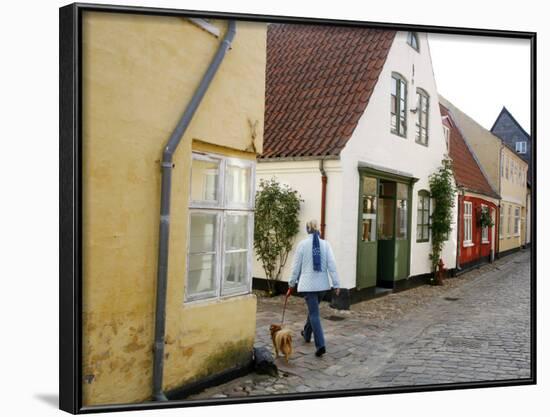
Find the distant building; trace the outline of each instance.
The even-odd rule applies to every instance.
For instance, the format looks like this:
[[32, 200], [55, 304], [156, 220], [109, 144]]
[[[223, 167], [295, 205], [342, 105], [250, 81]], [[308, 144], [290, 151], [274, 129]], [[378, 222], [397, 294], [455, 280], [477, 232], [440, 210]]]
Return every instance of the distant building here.
[[473, 152], [492, 188], [497, 191], [501, 198], [500, 202], [498, 228], [499, 236], [497, 253], [501, 255], [517, 250], [526, 243], [527, 231], [527, 195], [528, 191], [527, 182], [528, 163], [515, 152], [499, 138], [486, 129], [443, 97], [439, 96], [439, 100], [450, 112], [463, 137]]
[[532, 171], [532, 143], [530, 134], [528, 134], [507, 109], [503, 107], [492, 128], [491, 132], [503, 140], [506, 145], [517, 153], [521, 158], [527, 162], [529, 167], [528, 172], [526, 211], [525, 234], [525, 244], [530, 244], [531, 240], [531, 193]]
[[[296, 25], [269, 25], [268, 32], [266, 90], [266, 117], [264, 148], [257, 167], [257, 179], [274, 177], [298, 190], [304, 200], [300, 216], [301, 226], [297, 241], [305, 237], [305, 222], [311, 218], [319, 218], [323, 235], [333, 246], [342, 287], [341, 296], [353, 301], [389, 288], [398, 289], [426, 279], [432, 271], [430, 216], [433, 210], [429, 187], [429, 176], [439, 168], [447, 152], [429, 49], [427, 34], [374, 29]], [[453, 270], [456, 260], [456, 233], [451, 233], [441, 255], [446, 267]], [[256, 262], [253, 276], [259, 280], [266, 278], [262, 267]], [[288, 280], [290, 264], [281, 275]], [[322, 198], [326, 190], [326, 203]]]
[[[452, 160], [453, 171], [458, 190], [457, 201], [458, 210], [457, 263], [457, 269], [466, 269], [479, 263], [492, 261], [496, 253], [498, 243], [499, 195], [492, 187], [479, 164], [475, 155], [466, 141], [448, 109], [444, 105], [440, 106], [444, 129], [449, 145], [449, 154]], [[489, 215], [493, 222], [493, 226], [483, 226], [479, 223], [484, 210]]]
[[528, 163], [529, 167], [528, 180], [531, 181], [531, 152], [532, 146], [531, 141], [531, 137], [522, 127], [508, 110], [504, 107], [503, 107], [494, 124], [490, 131], [497, 136], [509, 147], [513, 150], [524, 160]]

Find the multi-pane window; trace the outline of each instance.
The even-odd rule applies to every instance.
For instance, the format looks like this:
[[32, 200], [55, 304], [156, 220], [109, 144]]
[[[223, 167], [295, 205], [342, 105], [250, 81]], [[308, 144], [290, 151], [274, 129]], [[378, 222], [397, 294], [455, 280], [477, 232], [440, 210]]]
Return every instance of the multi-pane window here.
[[503, 238], [504, 234], [504, 219], [505, 209], [505, 205], [503, 204], [500, 208], [500, 214], [499, 219], [500, 217], [499, 224], [499, 238]]
[[507, 227], [507, 236], [510, 237], [511, 229], [512, 211], [512, 206], [508, 206], [508, 210]]
[[424, 190], [420, 190], [418, 194], [417, 219], [417, 237], [416, 235], [417, 242], [425, 242], [429, 241], [429, 228], [430, 206], [430, 196], [428, 191]]
[[519, 141], [521, 142], [516, 142], [515, 145], [516, 152], [520, 154], [523, 154], [527, 153], [527, 142], [525, 141]]
[[[483, 226], [481, 231], [482, 233], [482, 243], [489, 243], [489, 227], [487, 226]], [[489, 213], [489, 210], [488, 206], [482, 204], [481, 207], [482, 212]]]
[[399, 135], [405, 137], [407, 125], [406, 118], [406, 111], [407, 85], [405, 79], [401, 76], [393, 72], [391, 80], [391, 132]]
[[414, 49], [417, 51], [419, 51], [419, 43], [418, 34], [415, 32], [408, 32], [407, 35], [407, 44], [408, 44]]
[[520, 209], [519, 207], [515, 207], [514, 210], [514, 234], [515, 236], [519, 236], [520, 232]]
[[192, 162], [189, 225], [188, 267], [185, 294], [185, 301], [213, 298], [249, 292], [251, 279], [254, 194], [253, 185], [254, 162], [224, 157], [215, 155], [194, 153]]
[[472, 245], [472, 203], [467, 201], [464, 204], [464, 236], [463, 241], [464, 245]]
[[428, 123], [429, 101], [429, 97], [427, 93], [418, 87], [417, 92], [417, 96], [416, 127], [415, 138], [416, 142], [424, 145], [428, 145]]

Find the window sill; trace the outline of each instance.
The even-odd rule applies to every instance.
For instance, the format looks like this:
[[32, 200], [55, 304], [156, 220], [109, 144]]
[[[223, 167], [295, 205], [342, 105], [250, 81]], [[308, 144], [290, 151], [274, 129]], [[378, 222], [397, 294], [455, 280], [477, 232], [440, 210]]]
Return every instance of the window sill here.
[[415, 143], [423, 146], [427, 148], [429, 147], [428, 143], [424, 143], [420, 141], [416, 140], [415, 139]]
[[472, 247], [476, 245], [473, 242], [469, 241], [470, 242], [465, 242], [463, 243], [463, 247]]
[[484, 240], [483, 239], [482, 244], [490, 244], [490, 241], [488, 240]]
[[407, 138], [406, 134], [402, 135], [403, 134], [398, 133], [395, 131], [391, 130], [390, 133], [401, 138], [406, 139], [407, 139]]
[[428, 243], [429, 241], [429, 239], [425, 239], [421, 240], [416, 240], [416, 243]]
[[221, 296], [217, 296], [208, 298], [205, 298], [186, 300], [183, 302], [184, 307], [205, 306], [210, 304], [214, 304], [226, 301], [230, 299], [249, 296], [254, 294], [248, 289], [241, 292], [238, 292]]

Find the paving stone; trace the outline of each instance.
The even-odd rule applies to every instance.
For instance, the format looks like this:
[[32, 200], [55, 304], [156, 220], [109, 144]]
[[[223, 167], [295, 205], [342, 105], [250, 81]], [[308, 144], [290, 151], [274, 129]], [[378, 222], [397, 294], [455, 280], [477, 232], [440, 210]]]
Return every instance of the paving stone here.
[[[458, 277], [445, 280], [443, 286], [423, 286], [352, 305], [350, 312], [336, 312], [323, 301], [320, 306], [328, 353], [321, 358], [314, 357], [315, 343], [306, 344], [299, 334], [306, 316], [304, 301], [298, 297], [290, 297], [284, 322], [294, 333], [294, 353], [288, 365], [281, 358], [277, 362], [281, 376], [284, 372], [288, 377], [278, 377], [249, 375], [206, 390], [189, 398], [223, 398], [227, 396], [263, 395], [290, 392], [303, 392], [353, 388], [422, 385], [428, 384], [525, 378], [530, 376], [530, 268], [528, 251], [522, 251]], [[280, 313], [282, 297], [258, 298], [256, 346], [272, 347], [268, 327]], [[323, 319], [332, 315], [346, 318], [336, 322]], [[449, 302], [445, 297], [457, 298]]]

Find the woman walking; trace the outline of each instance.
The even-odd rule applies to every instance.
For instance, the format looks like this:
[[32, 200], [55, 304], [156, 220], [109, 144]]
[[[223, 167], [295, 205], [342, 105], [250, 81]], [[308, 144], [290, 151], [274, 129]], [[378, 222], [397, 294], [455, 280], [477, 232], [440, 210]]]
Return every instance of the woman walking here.
[[313, 334], [316, 350], [316, 356], [320, 357], [326, 352], [324, 336], [320, 318], [319, 305], [326, 291], [331, 289], [330, 279], [332, 282], [332, 286], [335, 290], [336, 295], [339, 295], [339, 289], [340, 285], [336, 269], [336, 265], [331, 246], [328, 242], [320, 238], [316, 220], [311, 220], [305, 225], [309, 236], [298, 244], [295, 255], [291, 277], [289, 281], [290, 292], [298, 284], [298, 292], [303, 293], [308, 310], [307, 320], [301, 333], [307, 343], [309, 343]]

